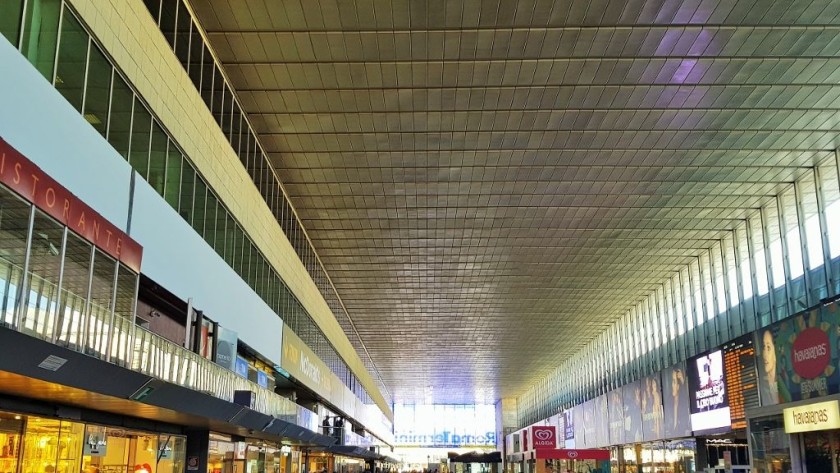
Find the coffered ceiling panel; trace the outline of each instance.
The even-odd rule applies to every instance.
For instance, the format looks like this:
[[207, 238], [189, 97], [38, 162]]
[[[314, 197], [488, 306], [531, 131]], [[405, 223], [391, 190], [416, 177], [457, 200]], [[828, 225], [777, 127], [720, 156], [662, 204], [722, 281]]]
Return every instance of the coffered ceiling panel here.
[[283, 181], [360, 337], [356, 337], [346, 316], [339, 319], [357, 347], [365, 346], [396, 402], [476, 402], [518, 395], [606, 328], [630, 306], [731, 231], [818, 162], [831, 158], [840, 141], [840, 2], [828, 0], [492, 0], [282, 0], [192, 0], [193, 6], [276, 170]]

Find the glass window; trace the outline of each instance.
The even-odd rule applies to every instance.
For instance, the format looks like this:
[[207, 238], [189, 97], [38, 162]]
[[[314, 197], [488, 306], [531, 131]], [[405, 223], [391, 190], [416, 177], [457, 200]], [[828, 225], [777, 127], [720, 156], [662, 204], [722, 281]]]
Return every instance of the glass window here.
[[174, 209], [179, 210], [179, 205], [180, 195], [182, 159], [180, 152], [170, 140], [168, 146], [166, 166], [166, 182], [164, 192], [164, 198]]
[[193, 208], [194, 192], [196, 176], [195, 172], [191, 165], [185, 160], [183, 162], [182, 169], [181, 192], [179, 206], [179, 213], [192, 227], [193, 223]]
[[102, 136], [106, 135], [113, 68], [102, 52], [95, 44], [91, 43], [85, 95], [85, 100], [83, 116]]
[[836, 162], [832, 160], [819, 167], [820, 171], [819, 175], [821, 182], [821, 187], [825, 210], [825, 217], [827, 225], [826, 232], [827, 231], [829, 252], [831, 258], [835, 258], [840, 255], [840, 185], [838, 182], [838, 171]]
[[3, 250], [0, 254], [0, 325], [7, 325], [11, 326], [14, 322], [14, 312], [17, 304], [19, 288], [21, 284], [29, 226], [29, 219], [31, 206], [10, 192], [4, 187], [0, 187], [0, 241], [0, 246]]
[[780, 231], [779, 216], [777, 207], [774, 203], [765, 207], [764, 218], [766, 238], [768, 238], [770, 243], [770, 252], [769, 250], [772, 281], [773, 288], [779, 288], [784, 286], [785, 282], [785, 278]]
[[81, 467], [82, 461], [81, 457], [83, 445], [84, 424], [53, 419], [28, 416], [22, 452], [22, 463], [20, 471], [25, 472], [51, 472], [66, 473], [82, 471]]
[[157, 121], [153, 119], [152, 129], [151, 146], [148, 182], [155, 190], [159, 195], [164, 196], [167, 165], [167, 156], [169, 139]]
[[137, 296], [138, 275], [122, 264], [119, 264], [118, 271], [116, 292], [114, 326], [111, 347], [111, 362], [125, 366], [128, 362], [128, 358], [131, 347], [129, 342], [134, 318], [135, 303]]
[[143, 0], [145, 4], [156, 24], [159, 24], [160, 14], [160, 0]]
[[87, 354], [102, 357], [106, 354], [107, 344], [112, 332], [111, 327], [111, 309], [116, 269], [116, 261], [98, 249], [95, 250], [92, 282], [91, 287], [87, 326], [87, 340], [86, 344]]
[[149, 165], [150, 137], [151, 133], [152, 117], [138, 98], [135, 98], [132, 126], [131, 141], [131, 147], [129, 157], [129, 163], [144, 179], [148, 179]]
[[202, 64], [200, 91], [203, 100], [212, 113], [212, 106], [214, 103], [213, 95], [214, 87], [214, 79], [216, 70], [214, 66], [214, 62], [210, 50], [205, 48], [203, 51]]
[[20, 29], [24, 4], [24, 0], [4, 0], [3, 5], [4, 14], [0, 18], [0, 33], [13, 45], [17, 47], [20, 35]]
[[803, 268], [803, 259], [801, 241], [798, 221], [794, 188], [792, 187], [780, 196], [782, 205], [784, 228], [787, 246], [788, 261], [791, 274], [790, 275], [791, 280], [801, 277], [804, 273]]
[[52, 82], [58, 33], [61, 4], [61, 0], [28, 0], [26, 4], [26, 10], [23, 35], [22, 37], [21, 52], [29, 61], [48, 81]]
[[197, 90], [201, 91], [201, 80], [203, 69], [204, 45], [203, 40], [198, 29], [197, 25], [193, 24], [192, 26], [190, 44], [190, 51], [188, 69], [188, 73], [190, 78]]
[[224, 259], [227, 246], [226, 241], [226, 237], [227, 233], [226, 229], [227, 217], [227, 212], [221, 202], [216, 199], [215, 204], [217, 207], [216, 213], [215, 234], [214, 239], [215, 243], [214, 248], [219, 255]]
[[242, 115], [238, 104], [234, 100], [232, 104], [231, 134], [229, 140], [234, 151], [238, 155], [240, 155], [240, 135], [242, 127]]
[[[674, 314], [676, 321], [677, 334], [681, 335], [685, 333], [685, 320], [683, 311], [684, 307], [684, 298], [682, 290], [682, 285], [679, 274], [678, 274], [672, 278], [672, 282]], [[673, 324], [672, 329], [673, 331]]]
[[177, 24], [177, 28], [174, 48], [176, 55], [184, 69], [188, 71], [192, 22], [189, 14], [183, 1], [178, 1]]
[[36, 210], [28, 271], [28, 280], [21, 315], [20, 330], [34, 337], [50, 340], [55, 320], [56, 306], [58, 299], [58, 285], [61, 263], [61, 251], [64, 231], [63, 226], [40, 210]]
[[162, 0], [160, 18], [160, 28], [170, 46], [174, 46], [175, 42], [176, 19], [177, 9], [180, 2], [179, 0]]
[[233, 109], [232, 107], [234, 103], [233, 97], [230, 88], [224, 83], [223, 101], [220, 110], [220, 124], [223, 134], [230, 140], [232, 121], [233, 113]]
[[722, 241], [722, 245], [721, 249], [724, 255], [725, 272], [728, 283], [728, 289], [727, 294], [730, 307], [737, 307], [740, 302], [740, 297], [738, 291], [738, 273], [735, 256], [734, 239], [730, 232]]
[[224, 213], [225, 223], [225, 233], [226, 231], [224, 258], [228, 265], [235, 269], [234, 260], [234, 250], [236, 246], [236, 242], [235, 238], [236, 232], [236, 226], [231, 215], [227, 212]]
[[699, 258], [700, 266], [702, 289], [705, 299], [705, 308], [707, 320], [712, 320], [717, 314], [717, 310], [714, 298], [714, 294], [712, 286], [712, 272], [710, 261], [710, 252], [703, 252]]
[[112, 92], [108, 131], [108, 141], [115, 149], [120, 154], [127, 160], [129, 155], [131, 124], [133, 110], [134, 94], [128, 86], [122, 76], [114, 72]]
[[806, 237], [806, 244], [808, 252], [808, 269], [813, 269], [823, 265], [823, 257], [822, 234], [818, 214], [816, 190], [813, 174], [809, 173], [806, 178], [801, 179], [797, 184], [802, 199], [801, 206], [803, 211], [804, 225], [803, 224]]
[[194, 212], [193, 227], [203, 238], [205, 235], [205, 226], [207, 191], [207, 186], [200, 176], [196, 176], [194, 200], [193, 208]]
[[211, 247], [216, 248], [216, 215], [218, 204], [218, 202], [214, 194], [208, 189], [206, 196], [204, 235], [205, 240]]
[[81, 111], [83, 103], [89, 40], [89, 36], [75, 17], [70, 11], [66, 10], [63, 16], [55, 79], [55, 87], [71, 104], [76, 110]]
[[716, 291], [715, 296], [717, 300], [717, 308], [718, 316], [726, 311], [726, 296], [724, 266], [723, 264], [721, 251], [722, 249], [720, 244], [717, 244], [711, 248], [711, 260], [715, 289]]
[[66, 245], [64, 267], [61, 292], [61, 308], [59, 312], [57, 340], [57, 344], [78, 350], [81, 346], [83, 331], [83, 317], [88, 296], [88, 289], [91, 272], [91, 257], [92, 245], [74, 233], [69, 231]]
[[740, 270], [743, 295], [744, 299], [749, 301], [753, 296], [753, 281], [751, 269], [752, 268], [747, 237], [748, 230], [747, 225], [743, 225], [736, 229], [735, 236], [736, 249], [738, 256], [738, 263]]
[[[214, 77], [211, 112], [220, 126], [223, 126], [224, 120], [223, 120], [225, 109], [224, 105], [225, 99], [225, 87], [223, 78], [218, 67], [214, 67]], [[223, 127], [222, 131], [225, 132], [226, 128]]]

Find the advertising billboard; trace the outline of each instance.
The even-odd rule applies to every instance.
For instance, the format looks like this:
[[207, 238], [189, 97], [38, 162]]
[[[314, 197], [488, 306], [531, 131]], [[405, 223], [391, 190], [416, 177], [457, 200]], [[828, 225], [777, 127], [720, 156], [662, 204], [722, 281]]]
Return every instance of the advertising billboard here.
[[640, 404], [641, 406], [641, 383], [637, 381], [628, 384], [622, 387], [622, 391], [624, 416], [624, 443], [634, 443], [642, 441], [642, 422]]
[[618, 388], [608, 393], [609, 423], [609, 441], [610, 445], [621, 445], [625, 443], [624, 432], [624, 419], [623, 396], [623, 388]]
[[759, 379], [760, 402], [764, 406], [809, 399], [840, 392], [840, 370], [837, 369], [840, 357], [838, 353], [837, 338], [840, 333], [840, 313], [836, 302], [831, 303], [796, 315], [756, 332], [755, 347]]
[[[596, 420], [595, 401], [591, 400], [583, 403], [583, 409], [584, 423], [583, 427], [584, 433], [584, 439], [583, 448], [592, 448], [597, 445], [596, 428]], [[579, 447], [580, 445], [580, 439], [577, 439]]]
[[664, 438], [662, 393], [659, 373], [640, 379], [640, 398], [639, 402], [642, 420], [642, 437], [644, 441], [650, 441]]
[[692, 358], [688, 363], [688, 377], [691, 419], [692, 430], [696, 433], [700, 432], [721, 431], [729, 430], [731, 424], [729, 402], [727, 394], [724, 367], [723, 350], [717, 350], [712, 352]]
[[610, 445], [609, 437], [608, 408], [607, 395], [602, 395], [594, 399], [594, 413], [595, 435], [595, 447], [605, 447]]
[[691, 436], [692, 432], [690, 420], [689, 399], [685, 363], [682, 362], [663, 370], [662, 375], [663, 399], [663, 420], [665, 438], [672, 439]]

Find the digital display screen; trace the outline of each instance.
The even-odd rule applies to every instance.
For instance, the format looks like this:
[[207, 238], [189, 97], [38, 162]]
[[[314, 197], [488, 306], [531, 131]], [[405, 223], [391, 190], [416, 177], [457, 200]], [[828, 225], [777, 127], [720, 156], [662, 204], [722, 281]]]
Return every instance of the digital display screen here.
[[756, 367], [755, 362], [755, 350], [752, 338], [748, 336], [736, 340], [726, 345], [723, 350], [724, 358], [724, 369], [726, 380], [726, 386], [729, 403], [732, 430], [746, 428], [746, 419], [745, 412], [746, 408], [758, 407], [759, 403]]
[[722, 431], [729, 430], [731, 423], [729, 401], [726, 386], [723, 351], [719, 350], [693, 358], [688, 364], [689, 374], [689, 386], [691, 421], [691, 425], [694, 432]]

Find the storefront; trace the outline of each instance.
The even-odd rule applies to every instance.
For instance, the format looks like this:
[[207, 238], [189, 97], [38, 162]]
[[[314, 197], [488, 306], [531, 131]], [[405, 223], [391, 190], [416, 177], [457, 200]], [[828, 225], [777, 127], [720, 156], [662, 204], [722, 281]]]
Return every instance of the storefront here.
[[761, 407], [748, 410], [749, 438], [754, 473], [840, 473], [840, 414], [838, 406], [840, 398], [840, 353], [837, 336], [840, 332], [840, 308], [835, 300], [776, 323], [755, 333]]
[[186, 441], [185, 436], [138, 431], [122, 428], [82, 423], [59, 419], [39, 417], [20, 413], [0, 412], [0, 470], [4, 473], [182, 473], [185, 468], [185, 449]]
[[255, 442], [233, 441], [231, 437], [223, 434], [211, 433], [209, 441], [208, 456], [208, 473], [298, 473], [300, 469], [300, 450], [288, 446], [279, 446], [264, 442]]

